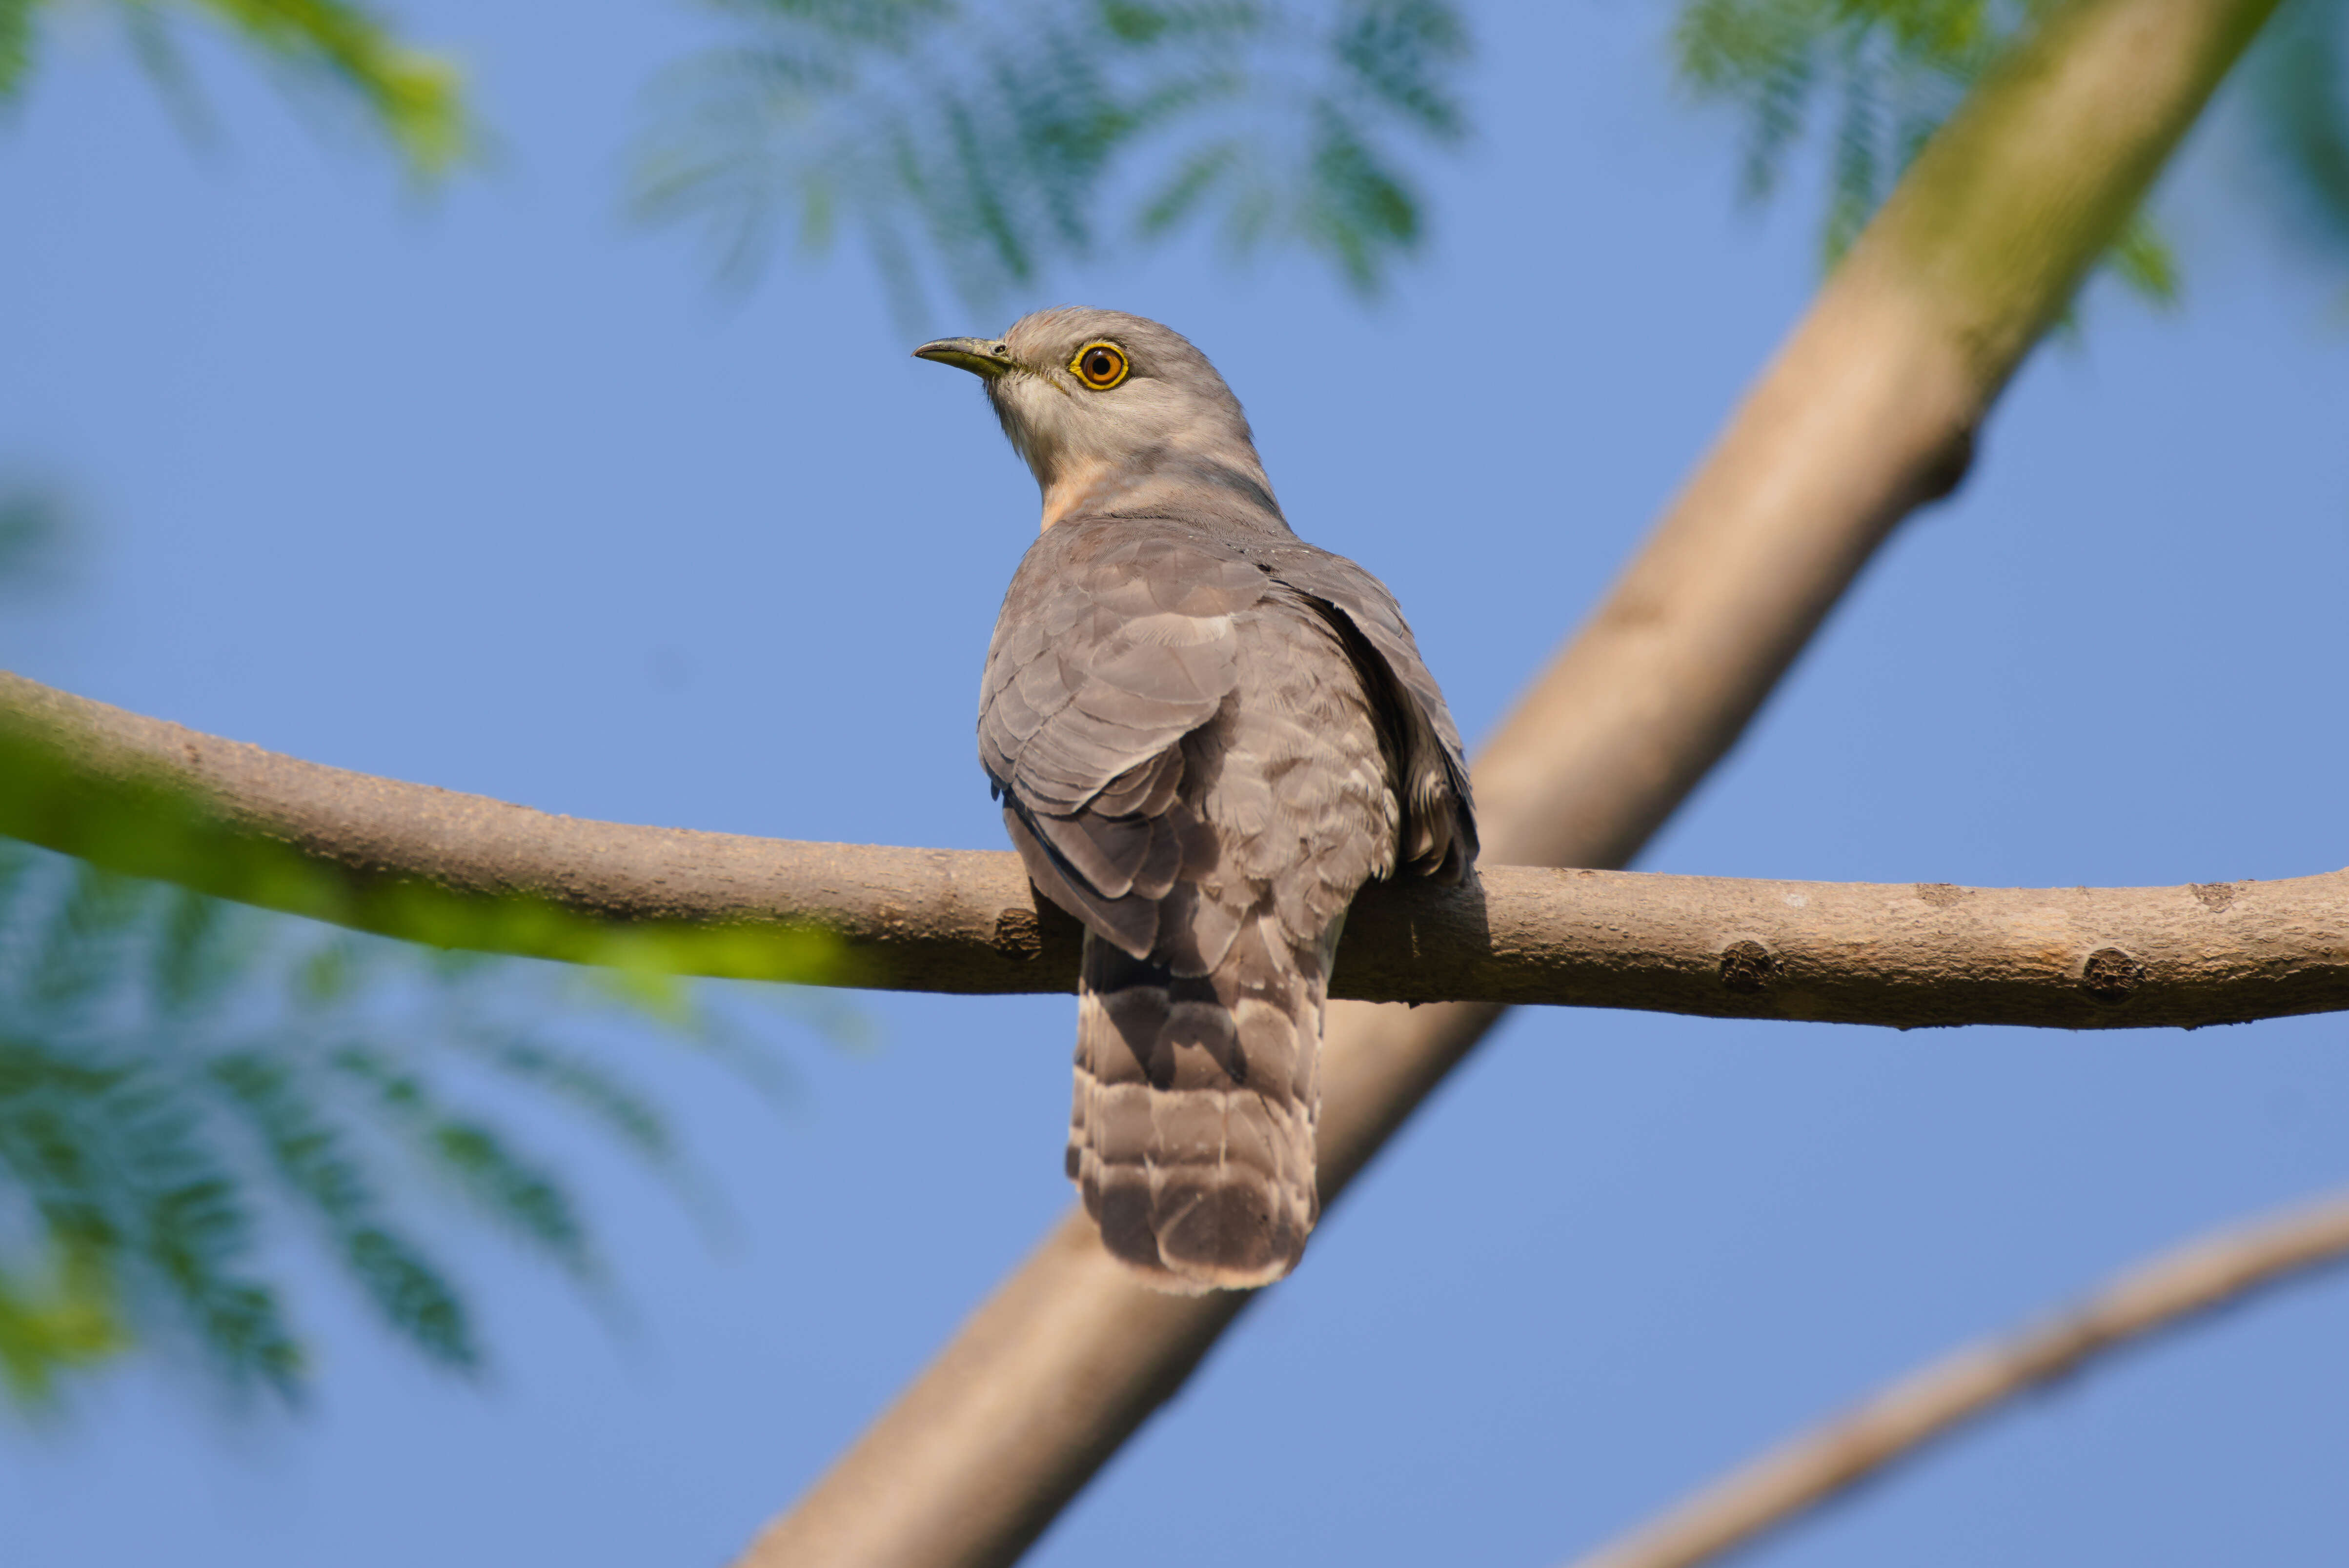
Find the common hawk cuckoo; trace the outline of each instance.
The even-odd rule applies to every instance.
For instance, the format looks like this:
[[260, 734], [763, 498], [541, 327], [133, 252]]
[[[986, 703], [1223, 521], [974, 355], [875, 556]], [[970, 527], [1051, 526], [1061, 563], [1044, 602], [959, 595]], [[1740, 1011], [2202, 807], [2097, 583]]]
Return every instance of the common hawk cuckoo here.
[[972, 371], [1042, 490], [1042, 530], [1012, 579], [986, 657], [978, 746], [1011, 837], [1037, 889], [1084, 924], [1073, 1107], [1066, 1164], [1110, 1252], [1164, 1290], [1258, 1287], [1295, 1266], [1318, 1213], [1314, 1141], [1322, 1009], [1334, 952], [1350, 903], [1365, 882], [1402, 872], [1457, 882], [1477, 852], [1467, 772], [1455, 727], [1390, 592], [1354, 562], [1299, 541], [1278, 509], [1240, 405], [1203, 354], [1165, 325], [1123, 313], [1061, 307], [1027, 315], [999, 339], [953, 338], [924, 345], [916, 355]]

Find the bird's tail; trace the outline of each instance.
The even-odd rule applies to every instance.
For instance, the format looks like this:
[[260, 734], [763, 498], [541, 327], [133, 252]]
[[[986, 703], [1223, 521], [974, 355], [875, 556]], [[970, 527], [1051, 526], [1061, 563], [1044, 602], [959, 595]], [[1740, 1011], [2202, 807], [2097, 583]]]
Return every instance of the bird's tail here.
[[1193, 977], [1134, 958], [1089, 932], [1084, 939], [1068, 1169], [1109, 1250], [1159, 1289], [1185, 1293], [1260, 1286], [1286, 1275], [1299, 1260], [1318, 1212], [1313, 1140], [1319, 1105], [1319, 1047], [1330, 946], [1300, 955], [1268, 909], [1244, 923], [1224, 960], [1210, 975]]

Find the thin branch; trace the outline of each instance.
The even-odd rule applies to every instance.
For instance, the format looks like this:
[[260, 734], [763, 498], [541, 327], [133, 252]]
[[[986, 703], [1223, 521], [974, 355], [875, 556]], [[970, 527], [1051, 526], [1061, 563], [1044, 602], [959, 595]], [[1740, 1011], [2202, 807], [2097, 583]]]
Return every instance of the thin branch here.
[[[1080, 930], [1034, 894], [1015, 854], [777, 841], [580, 820], [472, 796], [338, 770], [222, 740], [0, 675], [0, 830], [128, 872], [412, 940], [587, 962], [657, 962], [687, 973], [958, 993], [1069, 992], [1075, 981]], [[1985, 890], [1938, 884], [1828, 884], [1498, 866], [1456, 890], [1410, 882], [1370, 890], [1350, 919], [1333, 991], [1373, 1001], [1545, 1004], [1893, 1026], [2005, 1024], [2073, 1028], [2188, 1026], [2349, 1008], [2349, 871], [2285, 881], [2141, 889]], [[180, 830], [121, 835], [118, 789], [130, 779], [172, 807]]]
[[2007, 1338], [1965, 1346], [1903, 1378], [1857, 1408], [1754, 1460], [1645, 1524], [1574, 1563], [1571, 1568], [1684, 1568], [1741, 1547], [2007, 1401], [2076, 1371], [2085, 1362], [2153, 1333], [2168, 1330], [2293, 1276], [2349, 1259], [2349, 1196], [2339, 1196], [2250, 1225], [2220, 1232], [2143, 1264], [2053, 1319]]
[[[1976, 427], [2033, 343], [2057, 316], [2274, 4], [2274, 0], [2072, 0], [2055, 7], [1921, 152], [1599, 611], [1488, 744], [1475, 767], [1480, 820], [1490, 861], [1608, 867], [1624, 864], [1729, 747], [1892, 526], [1962, 478]], [[969, 1319], [939, 1357], [741, 1560], [747, 1567], [970, 1568], [1009, 1563], [1191, 1370], [1249, 1297], [1156, 1297], [1121, 1275], [1075, 1214]], [[1438, 1004], [1405, 1013], [1344, 1002], [1331, 1006], [1320, 1135], [1320, 1190], [1328, 1204], [1503, 1013], [1495, 1004]]]

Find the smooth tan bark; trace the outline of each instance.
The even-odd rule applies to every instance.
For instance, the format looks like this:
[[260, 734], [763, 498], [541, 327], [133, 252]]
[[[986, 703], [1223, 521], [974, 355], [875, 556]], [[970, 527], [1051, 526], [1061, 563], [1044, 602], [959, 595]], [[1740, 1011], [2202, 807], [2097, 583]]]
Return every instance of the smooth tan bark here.
[[[2057, 8], [1927, 148], [1737, 412], [1713, 449], [1584, 630], [1538, 681], [1477, 759], [1476, 781], [1487, 859], [1496, 863], [1621, 866], [1722, 755], [1892, 525], [1962, 476], [1978, 423], [2028, 348], [2054, 319], [2272, 5], [2274, 0], [2076, 0]], [[1072, 1217], [973, 1317], [943, 1355], [741, 1560], [762, 1568], [970, 1568], [1010, 1563], [1198, 1359], [1237, 1310], [1227, 1298], [1156, 1299], [1102, 1264]], [[1321, 1178], [1326, 1203], [1500, 1015], [1493, 1004], [1443, 1004], [1405, 1013], [1340, 1002], [1330, 1008]], [[1102, 1392], [1071, 1399], [1073, 1367]]]
[[[0, 830], [111, 867], [412, 940], [584, 962], [652, 962], [686, 973], [963, 993], [1071, 991], [1080, 931], [1036, 895], [1013, 853], [796, 842], [591, 821], [305, 763], [0, 676], [0, 756], [19, 765], [0, 793]], [[2189, 1026], [2349, 1008], [2349, 871], [2284, 881], [2141, 889], [1973, 890], [1938, 883], [1832, 884], [1496, 866], [1460, 889], [1410, 882], [1370, 889], [1352, 915], [1332, 990], [1340, 996], [1380, 1001], [1544, 1004], [1909, 1026], [1994, 1023], [2076, 1028]], [[170, 808], [169, 830], [120, 837], [124, 787], [140, 787]]]

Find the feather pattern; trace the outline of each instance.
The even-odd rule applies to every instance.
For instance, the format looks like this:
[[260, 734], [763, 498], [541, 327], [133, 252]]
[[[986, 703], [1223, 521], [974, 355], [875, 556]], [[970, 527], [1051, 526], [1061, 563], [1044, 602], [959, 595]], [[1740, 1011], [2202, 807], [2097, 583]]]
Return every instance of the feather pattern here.
[[1165, 517], [1064, 520], [1036, 542], [1008, 594], [984, 680], [979, 740], [1012, 834], [1039, 888], [1087, 924], [1068, 1167], [1112, 1252], [1169, 1289], [1263, 1284], [1294, 1267], [1318, 1214], [1313, 1163], [1320, 1026], [1329, 974], [1347, 906], [1363, 882], [1406, 869], [1457, 879], [1475, 846], [1458, 742], [1413, 645], [1385, 590], [1353, 563], [1299, 543], [1226, 539]]
[[[924, 349], [992, 376], [989, 397], [1044, 487], [1047, 525], [1010, 583], [982, 676], [978, 745], [1009, 832], [1038, 890], [1085, 924], [1068, 1168], [1110, 1251], [1162, 1289], [1261, 1286], [1295, 1267], [1318, 1215], [1314, 1152], [1321, 1023], [1330, 972], [1350, 901], [1367, 881], [1403, 872], [1459, 881], [1477, 847], [1465, 764], [1457, 732], [1392, 594], [1356, 563], [1298, 541], [1279, 514], [1236, 402], [1198, 351], [1157, 324], [1105, 312], [1055, 311], [1026, 318], [998, 345], [957, 339]], [[1086, 341], [1108, 339], [1131, 361], [1117, 392], [1071, 391], [1051, 377]]]

